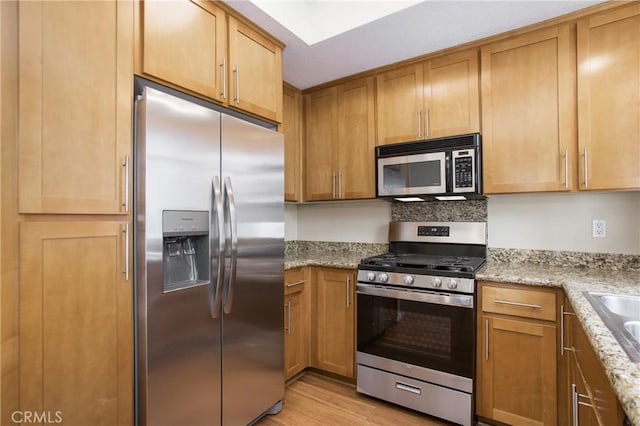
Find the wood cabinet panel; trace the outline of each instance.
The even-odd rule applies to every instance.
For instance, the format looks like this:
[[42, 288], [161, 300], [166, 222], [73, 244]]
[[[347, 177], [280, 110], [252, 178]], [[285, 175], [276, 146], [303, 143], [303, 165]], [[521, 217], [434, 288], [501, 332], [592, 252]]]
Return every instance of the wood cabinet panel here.
[[355, 273], [351, 271], [321, 268], [317, 272], [317, 277], [314, 294], [315, 352], [312, 357], [313, 365], [321, 369], [347, 377], [354, 378], [355, 350]]
[[519, 192], [564, 191], [574, 187], [574, 175], [576, 160], [575, 73], [574, 45], [575, 41], [571, 26], [567, 25], [536, 31], [485, 46], [481, 48], [482, 78], [482, 111], [484, 182], [485, 193], [490, 194]]
[[126, 176], [125, 158], [131, 155], [132, 138], [133, 2], [52, 2], [30, 1], [19, 3], [19, 150], [18, 154], [19, 186], [19, 209], [21, 213], [112, 213], [124, 213]]
[[228, 15], [229, 73], [229, 81], [230, 105], [276, 122], [282, 122], [282, 107], [283, 103], [282, 82], [282, 48], [278, 45], [242, 22]]
[[304, 294], [297, 292], [285, 297], [285, 380], [288, 380], [305, 369], [308, 364], [308, 331], [305, 325], [305, 313]]
[[557, 423], [556, 388], [556, 329], [554, 325], [537, 323], [524, 320], [499, 318], [488, 315], [482, 315], [480, 323], [484, 325], [480, 334], [483, 342], [481, 346], [483, 354], [480, 370], [481, 400], [478, 407], [478, 414], [508, 424], [531, 425], [553, 425]]
[[187, 1], [141, 1], [140, 6], [143, 18], [142, 33], [142, 72], [217, 100], [222, 100], [224, 83], [221, 67], [226, 57], [226, 15], [211, 2]]
[[338, 151], [337, 155], [338, 185], [338, 198], [345, 199], [375, 198], [375, 123], [374, 82], [372, 77], [355, 80], [341, 85], [337, 89], [338, 117]]
[[419, 64], [392, 70], [376, 76], [377, 102], [377, 145], [381, 145], [409, 141], [415, 141], [421, 137], [423, 98], [423, 66]]
[[590, 16], [578, 22], [577, 32], [578, 36], [578, 120], [580, 165], [580, 189], [596, 190], [611, 189], [640, 189], [640, 4], [635, 3], [625, 7]]
[[306, 136], [305, 141], [305, 199], [309, 201], [330, 200], [334, 199], [336, 195], [337, 176], [335, 167], [337, 154], [338, 132], [337, 86], [305, 95]]
[[480, 128], [479, 99], [479, 72], [478, 51], [474, 50], [461, 52], [430, 60], [424, 66], [424, 92], [425, 114], [424, 133], [426, 138], [431, 138], [479, 132]]
[[302, 95], [297, 91], [284, 86], [283, 97], [283, 110], [282, 131], [284, 135], [285, 183], [285, 201], [291, 201], [298, 202], [302, 201], [302, 126]]
[[125, 245], [129, 242], [124, 237], [125, 224], [117, 222], [66, 222], [62, 223], [30, 222], [20, 226], [20, 410], [60, 412], [65, 424], [76, 425], [131, 425], [133, 421], [133, 296], [131, 282], [125, 278]]

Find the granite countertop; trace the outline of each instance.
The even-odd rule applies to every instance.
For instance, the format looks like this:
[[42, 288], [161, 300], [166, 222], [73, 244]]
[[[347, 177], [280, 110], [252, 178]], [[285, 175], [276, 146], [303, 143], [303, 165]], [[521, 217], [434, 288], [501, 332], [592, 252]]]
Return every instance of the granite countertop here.
[[513, 264], [489, 262], [477, 273], [477, 280], [515, 283], [536, 286], [559, 287], [563, 288], [593, 347], [602, 364], [616, 394], [632, 425], [640, 426], [640, 363], [632, 362], [613, 335], [603, 322], [590, 303], [583, 295], [583, 291], [595, 291], [621, 294], [640, 295], [640, 271], [624, 271], [525, 264]]
[[[521, 284], [525, 285], [563, 288], [585, 330], [594, 349], [601, 362], [619, 400], [632, 425], [640, 426], [640, 363], [632, 362], [609, 330], [604, 324], [591, 305], [583, 295], [583, 291], [596, 291], [623, 294], [640, 295], [640, 271], [619, 271], [607, 269], [555, 266], [521, 263], [507, 263], [488, 261], [477, 274], [478, 280]], [[344, 252], [334, 251], [306, 251], [287, 256], [285, 260], [285, 269], [307, 266], [315, 266], [356, 269], [359, 261], [367, 255], [349, 250]]]

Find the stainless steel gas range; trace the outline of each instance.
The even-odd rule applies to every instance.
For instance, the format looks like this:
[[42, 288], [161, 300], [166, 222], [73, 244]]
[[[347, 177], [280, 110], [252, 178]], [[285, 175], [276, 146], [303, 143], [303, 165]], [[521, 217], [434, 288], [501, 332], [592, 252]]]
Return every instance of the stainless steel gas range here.
[[476, 288], [475, 273], [486, 261], [486, 224], [478, 222], [391, 222], [389, 226], [389, 253], [364, 259], [358, 265], [357, 299], [357, 390], [362, 393], [417, 410], [462, 425], [472, 425], [474, 408]]

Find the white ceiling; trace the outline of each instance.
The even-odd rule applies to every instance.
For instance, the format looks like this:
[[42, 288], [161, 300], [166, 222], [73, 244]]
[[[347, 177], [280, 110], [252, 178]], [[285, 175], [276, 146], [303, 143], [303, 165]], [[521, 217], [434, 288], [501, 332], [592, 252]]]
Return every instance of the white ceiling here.
[[[521, 0], [517, 1], [473, 0], [462, 1], [452, 0], [428, 0], [314, 44], [308, 45], [254, 4], [247, 0], [225, 0], [225, 2], [287, 45], [283, 54], [283, 79], [301, 90], [323, 83], [371, 69], [465, 43], [569, 13], [599, 3], [604, 0]], [[356, 0], [332, 1], [337, 16], [344, 12], [343, 6]], [[377, 0], [369, 1], [358, 0], [358, 6], [364, 8]], [[294, 0], [274, 0], [285, 4], [289, 1], [293, 8]], [[322, 25], [323, 19], [318, 18], [314, 24]]]

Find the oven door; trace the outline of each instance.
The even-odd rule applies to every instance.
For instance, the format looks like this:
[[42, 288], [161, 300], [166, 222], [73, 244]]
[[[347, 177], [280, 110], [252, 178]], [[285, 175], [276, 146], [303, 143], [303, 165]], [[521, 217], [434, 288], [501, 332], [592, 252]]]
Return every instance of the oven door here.
[[364, 353], [391, 360], [472, 379], [474, 375], [474, 361], [475, 319], [474, 299], [472, 295], [446, 294], [419, 290], [397, 289], [383, 286], [357, 283], [357, 349], [359, 353]]
[[446, 180], [447, 156], [445, 152], [436, 152], [411, 155], [377, 158], [377, 181], [378, 196], [398, 196], [445, 193], [447, 188]]

